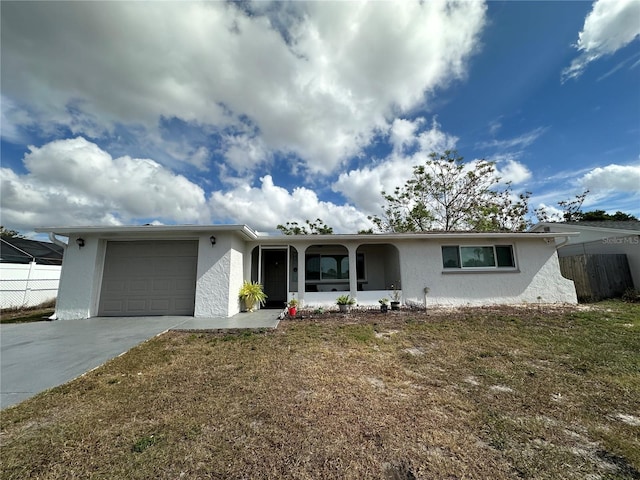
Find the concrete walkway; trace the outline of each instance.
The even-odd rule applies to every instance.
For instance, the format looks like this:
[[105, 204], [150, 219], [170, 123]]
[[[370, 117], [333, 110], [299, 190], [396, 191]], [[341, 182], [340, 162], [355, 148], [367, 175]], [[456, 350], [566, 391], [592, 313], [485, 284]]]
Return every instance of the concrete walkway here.
[[97, 317], [88, 319], [0, 325], [0, 409], [16, 404], [41, 392], [67, 382], [101, 365], [146, 340], [169, 330], [202, 330], [264, 328], [277, 328], [280, 310], [260, 310], [252, 313], [241, 313], [229, 318], [159, 317]]

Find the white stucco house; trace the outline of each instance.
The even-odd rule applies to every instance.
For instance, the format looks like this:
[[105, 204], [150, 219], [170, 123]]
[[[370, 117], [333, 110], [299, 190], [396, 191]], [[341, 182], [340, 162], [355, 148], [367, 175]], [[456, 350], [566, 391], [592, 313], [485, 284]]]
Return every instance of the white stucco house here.
[[66, 244], [56, 312], [57, 319], [76, 319], [100, 316], [182, 315], [200, 317], [232, 316], [240, 311], [238, 292], [244, 280], [260, 281], [269, 297], [269, 306], [283, 309], [285, 301], [295, 295], [303, 306], [333, 305], [338, 295], [348, 292], [361, 305], [378, 305], [379, 298], [388, 297], [393, 286], [400, 291], [402, 302], [433, 305], [466, 305], [543, 303], [577, 303], [573, 282], [561, 277], [555, 248], [571, 235], [564, 233], [482, 233], [352, 234], [286, 236], [261, 234], [245, 225], [149, 226], [40, 228], [55, 242]]
[[631, 275], [636, 289], [640, 289], [640, 221], [587, 221], [583, 222], [546, 222], [540, 223], [531, 228], [531, 232], [546, 232], [557, 233], [576, 232], [580, 235], [569, 237], [567, 242], [557, 250], [559, 257], [566, 257], [578, 255], [597, 254], [622, 254], [626, 255]]

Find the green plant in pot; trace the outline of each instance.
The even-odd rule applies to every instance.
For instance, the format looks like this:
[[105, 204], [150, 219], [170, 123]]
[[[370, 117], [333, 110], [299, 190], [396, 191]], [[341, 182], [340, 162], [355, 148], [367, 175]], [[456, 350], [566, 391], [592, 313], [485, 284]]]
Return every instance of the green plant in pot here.
[[398, 283], [390, 285], [392, 289], [391, 294], [391, 299], [392, 297], [391, 306], [391, 310], [399, 310], [400, 307], [401, 291], [399, 288], [399, 284]]
[[386, 313], [388, 311], [389, 305], [389, 300], [386, 298], [381, 298], [383, 299], [379, 299], [378, 301], [380, 305], [380, 310], [384, 313]]
[[239, 293], [239, 297], [244, 303], [247, 311], [252, 312], [255, 310], [257, 304], [264, 305], [267, 296], [264, 292], [261, 284], [257, 282], [244, 281]]
[[347, 294], [343, 295], [342, 295], [337, 298], [336, 303], [339, 307], [340, 312], [344, 312], [345, 313], [349, 312], [350, 309], [356, 302], [354, 298]]
[[299, 302], [295, 297], [292, 297], [286, 304], [288, 311], [289, 316], [291, 317], [295, 317], [296, 315]]

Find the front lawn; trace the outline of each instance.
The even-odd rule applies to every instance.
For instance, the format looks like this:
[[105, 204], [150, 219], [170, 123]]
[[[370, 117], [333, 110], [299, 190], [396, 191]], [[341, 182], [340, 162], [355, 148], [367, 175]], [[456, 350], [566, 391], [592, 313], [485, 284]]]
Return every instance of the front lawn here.
[[2, 412], [0, 444], [2, 478], [167, 478], [348, 478], [423, 478], [526, 479], [640, 478], [640, 305], [607, 302], [571, 310], [547, 307], [466, 309], [453, 311], [333, 314], [299, 321], [284, 321], [276, 331], [223, 333], [168, 333], [145, 343], [87, 375]]

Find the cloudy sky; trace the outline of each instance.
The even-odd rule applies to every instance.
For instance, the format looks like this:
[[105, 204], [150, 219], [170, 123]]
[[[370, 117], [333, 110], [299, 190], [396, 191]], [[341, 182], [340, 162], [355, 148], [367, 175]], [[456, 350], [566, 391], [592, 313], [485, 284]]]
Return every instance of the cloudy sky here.
[[590, 189], [585, 208], [640, 213], [640, 0], [588, 2], [276, 2], [1, 2], [1, 85], [2, 225], [26, 233], [38, 226], [217, 223], [244, 223], [266, 232], [287, 221], [322, 218], [339, 233], [371, 227], [366, 215], [380, 213], [381, 192], [402, 184], [430, 152], [454, 148], [468, 160], [483, 158], [496, 161], [503, 179], [512, 181], [516, 191], [532, 191], [532, 206], [552, 205]]

